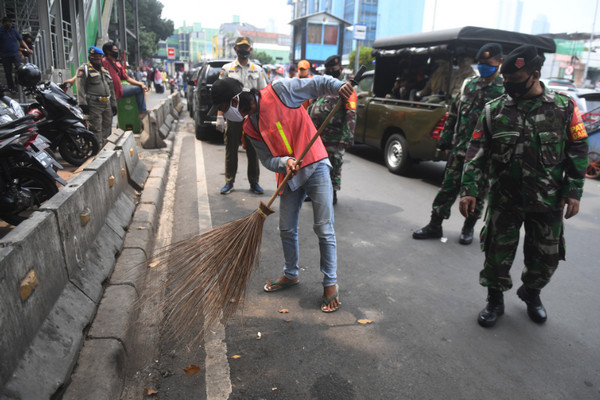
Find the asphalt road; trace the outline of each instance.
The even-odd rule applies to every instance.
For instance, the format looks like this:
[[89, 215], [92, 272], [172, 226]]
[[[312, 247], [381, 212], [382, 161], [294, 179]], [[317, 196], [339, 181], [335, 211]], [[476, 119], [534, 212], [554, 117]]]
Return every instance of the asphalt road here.
[[[492, 330], [479, 327], [475, 318], [485, 304], [486, 290], [477, 283], [484, 256], [476, 243], [469, 246], [457, 244], [462, 220], [455, 205], [452, 217], [444, 225], [445, 237], [441, 240], [415, 241], [410, 234], [428, 222], [431, 204], [443, 174], [443, 164], [421, 163], [408, 178], [390, 174], [379, 160], [379, 155], [366, 147], [358, 147], [346, 154], [339, 202], [335, 209], [341, 310], [329, 315], [319, 311], [322, 292], [317, 238], [312, 230], [312, 205], [305, 202], [300, 218], [301, 284], [281, 292], [264, 293], [263, 283], [282, 274], [282, 251], [277, 227], [278, 213], [269, 216], [264, 225], [259, 269], [254, 273], [243, 310], [226, 324], [221, 341], [218, 327], [213, 328], [206, 342], [196, 346], [167, 340], [159, 335], [160, 311], [152, 312], [153, 320], [145, 324], [148, 336], [156, 336], [156, 347], [143, 349], [137, 369], [130, 370], [123, 398], [140, 398], [144, 386], [159, 391], [151, 398], [168, 399], [488, 399], [600, 399], [600, 323], [598, 317], [600, 274], [596, 241], [600, 212], [600, 181], [587, 179], [580, 214], [566, 222], [567, 257], [541, 296], [550, 317], [542, 327], [529, 320], [524, 304], [516, 296], [523, 259], [520, 248], [512, 270], [516, 288], [505, 294], [506, 313]], [[234, 191], [225, 197], [218, 192], [224, 181], [224, 146], [218, 141], [195, 142], [191, 120], [186, 117], [176, 140], [171, 172], [172, 185], [163, 214], [172, 216], [167, 240], [181, 240], [197, 233], [208, 219], [201, 212], [206, 204], [213, 227], [249, 215], [276, 190], [274, 175], [262, 167], [260, 182], [267, 192], [261, 197], [248, 191], [245, 153], [240, 149], [240, 164]], [[183, 371], [189, 365], [198, 365], [201, 372], [190, 376]], [[225, 361], [217, 368], [212, 363], [218, 358]], [[365, 325], [358, 323], [362, 319], [373, 321]]]

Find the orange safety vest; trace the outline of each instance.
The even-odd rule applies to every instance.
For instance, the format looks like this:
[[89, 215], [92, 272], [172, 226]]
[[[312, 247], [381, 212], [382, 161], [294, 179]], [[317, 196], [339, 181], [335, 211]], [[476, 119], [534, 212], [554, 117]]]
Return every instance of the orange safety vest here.
[[[246, 134], [253, 138], [264, 142], [274, 157], [280, 157], [285, 156], [298, 158], [317, 131], [309, 115], [303, 107], [289, 108], [282, 102], [270, 85], [260, 91], [260, 102], [258, 120], [258, 132], [248, 117], [244, 122], [243, 129]], [[302, 167], [329, 157], [320, 136], [309, 149], [302, 162]], [[278, 186], [283, 180], [285, 174], [277, 173], [277, 180]]]

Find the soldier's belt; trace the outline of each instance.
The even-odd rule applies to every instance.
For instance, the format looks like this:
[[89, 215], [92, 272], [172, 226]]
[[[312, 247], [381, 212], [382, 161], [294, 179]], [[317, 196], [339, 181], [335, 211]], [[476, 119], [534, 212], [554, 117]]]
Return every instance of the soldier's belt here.
[[88, 95], [87, 98], [94, 100], [103, 102], [107, 102], [110, 100], [110, 96], [98, 96]]

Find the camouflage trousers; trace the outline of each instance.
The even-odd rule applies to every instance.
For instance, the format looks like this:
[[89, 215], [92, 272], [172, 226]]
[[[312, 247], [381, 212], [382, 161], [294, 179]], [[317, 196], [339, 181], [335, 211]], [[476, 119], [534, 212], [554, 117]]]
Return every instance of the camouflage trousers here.
[[345, 153], [345, 148], [337, 144], [335, 145], [326, 145], [326, 148], [328, 155], [329, 160], [332, 165], [331, 174], [330, 172], [333, 188], [334, 190], [339, 191], [341, 188], [341, 176], [343, 160], [343, 156]]
[[[445, 219], [449, 218], [451, 213], [451, 209], [457, 198], [460, 192], [462, 174], [464, 162], [464, 156], [457, 156], [451, 152], [448, 158], [445, 170], [442, 184], [433, 202], [432, 209], [437, 215]], [[476, 220], [480, 218], [484, 205], [485, 193], [482, 193], [481, 199], [477, 199], [475, 210], [473, 216]]]
[[112, 131], [112, 124], [113, 116], [111, 106], [109, 102], [98, 101], [89, 99], [88, 101], [89, 111], [88, 120], [89, 128], [95, 135], [101, 148], [103, 147]]
[[485, 225], [481, 232], [481, 247], [485, 254], [485, 260], [483, 269], [480, 273], [480, 285], [504, 291], [511, 289], [513, 284], [510, 275], [510, 269], [513, 263], [519, 241], [520, 228], [524, 224], [525, 234], [523, 249], [525, 267], [522, 272], [521, 279], [526, 286], [535, 289], [541, 289], [547, 285], [558, 266], [559, 260], [565, 260], [565, 244], [563, 234], [562, 211], [538, 212], [506, 211], [488, 208]]

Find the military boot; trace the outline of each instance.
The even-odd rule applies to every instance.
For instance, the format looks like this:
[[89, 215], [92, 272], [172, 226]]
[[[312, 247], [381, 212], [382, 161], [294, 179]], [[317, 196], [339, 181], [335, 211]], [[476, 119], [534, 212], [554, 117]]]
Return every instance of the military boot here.
[[488, 295], [487, 300], [488, 302], [485, 308], [479, 313], [478, 320], [479, 325], [486, 328], [494, 326], [497, 320], [504, 312], [503, 292], [496, 289], [488, 288]]
[[469, 217], [465, 219], [464, 223], [459, 239], [459, 243], [465, 245], [471, 244], [473, 240], [474, 230], [474, 226], [477, 220], [478, 219], [473, 217]]
[[522, 285], [517, 291], [518, 297], [527, 304], [527, 308], [528, 316], [535, 322], [540, 324], [544, 323], [547, 319], [547, 314], [545, 309], [539, 297], [540, 291], [539, 289], [532, 289]]
[[413, 238], [418, 239], [441, 238], [443, 235], [442, 224], [443, 218], [439, 216], [434, 212], [432, 212], [431, 217], [429, 224], [422, 228], [414, 232], [413, 233]]

